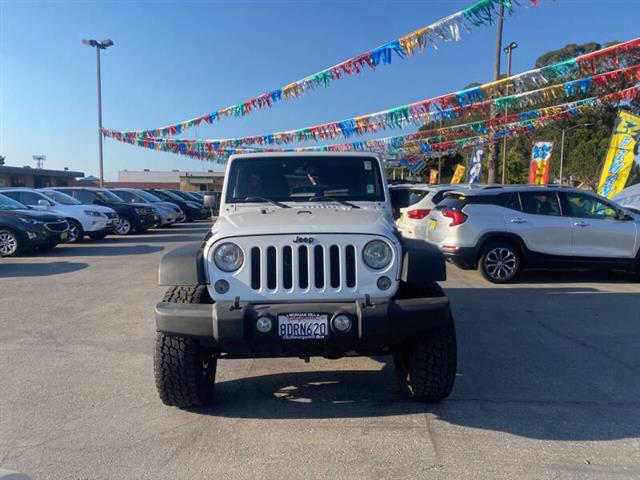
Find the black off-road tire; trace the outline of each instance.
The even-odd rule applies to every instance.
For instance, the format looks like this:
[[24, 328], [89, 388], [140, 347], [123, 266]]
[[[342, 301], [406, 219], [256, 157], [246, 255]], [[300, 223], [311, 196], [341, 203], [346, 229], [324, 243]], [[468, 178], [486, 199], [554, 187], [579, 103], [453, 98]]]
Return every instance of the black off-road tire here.
[[[414, 400], [425, 402], [437, 402], [449, 396], [453, 388], [457, 369], [457, 347], [455, 327], [451, 314], [448, 323], [435, 328], [411, 342], [404, 345], [394, 352], [394, 362], [396, 377], [402, 389], [409, 393]], [[414, 294], [418, 293], [417, 287], [421, 296], [430, 297], [442, 297], [446, 294], [436, 282], [410, 287], [409, 290], [416, 290]]]
[[[165, 405], [185, 408], [202, 406], [208, 403], [211, 397], [215, 379], [217, 360], [212, 352], [202, 347], [196, 339], [165, 334], [157, 331], [154, 356], [154, 371], [157, 390], [162, 401]], [[178, 286], [170, 288], [165, 295], [163, 301], [175, 303], [209, 303], [210, 299], [205, 286]]]

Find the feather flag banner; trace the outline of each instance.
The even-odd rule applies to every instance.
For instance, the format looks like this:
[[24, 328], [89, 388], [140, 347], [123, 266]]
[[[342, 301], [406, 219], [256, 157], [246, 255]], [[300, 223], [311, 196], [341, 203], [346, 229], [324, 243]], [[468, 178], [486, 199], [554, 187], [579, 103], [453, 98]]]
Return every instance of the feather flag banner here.
[[[330, 67], [274, 90], [269, 91], [236, 104], [207, 113], [191, 119], [155, 129], [125, 132], [121, 132], [135, 137], [156, 137], [175, 136], [204, 123], [211, 124], [225, 117], [240, 117], [248, 115], [254, 111], [272, 107], [275, 103], [296, 98], [312, 90], [326, 87], [348, 75], [356, 75], [367, 69], [375, 70], [377, 66], [391, 65], [394, 57], [404, 59], [423, 52], [428, 45], [436, 48], [439, 42], [461, 41], [461, 31], [471, 32], [472, 28], [487, 25], [492, 25], [497, 18], [499, 7], [503, 6], [508, 13], [512, 12], [515, 2], [511, 0], [480, 0], [473, 5], [371, 50], [355, 56]], [[528, 4], [535, 5], [537, 0], [528, 0]]]

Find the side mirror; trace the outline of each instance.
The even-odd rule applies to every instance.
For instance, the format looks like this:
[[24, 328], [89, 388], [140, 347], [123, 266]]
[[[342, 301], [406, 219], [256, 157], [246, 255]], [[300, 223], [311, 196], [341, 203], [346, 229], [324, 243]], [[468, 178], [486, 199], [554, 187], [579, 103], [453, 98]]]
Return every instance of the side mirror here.
[[38, 206], [46, 208], [49, 208], [51, 205], [47, 200], [41, 199], [39, 200], [38, 201]]
[[215, 209], [217, 206], [217, 201], [216, 196], [212, 195], [205, 195], [203, 201], [204, 206], [207, 208], [211, 209]]

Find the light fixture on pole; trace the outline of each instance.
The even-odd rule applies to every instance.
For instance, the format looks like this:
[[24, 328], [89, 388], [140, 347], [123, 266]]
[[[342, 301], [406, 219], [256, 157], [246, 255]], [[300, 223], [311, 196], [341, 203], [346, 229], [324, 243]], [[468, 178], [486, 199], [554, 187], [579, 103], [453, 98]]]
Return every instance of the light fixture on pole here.
[[99, 147], [99, 159], [100, 181], [100, 187], [102, 187], [104, 183], [103, 158], [102, 127], [102, 116], [101, 93], [101, 78], [100, 51], [105, 49], [114, 45], [113, 41], [109, 39], [106, 39], [102, 41], [83, 39], [81, 43], [96, 49], [97, 69], [97, 86], [98, 108], [98, 125]]
[[[518, 47], [518, 45], [516, 42], [512, 42], [502, 50], [507, 53], [508, 58], [507, 65], [507, 78], [511, 78], [512, 55], [512, 51]], [[507, 138], [506, 135], [503, 139], [502, 158], [502, 184], [506, 184], [506, 156]], [[509, 94], [509, 82], [507, 82], [505, 95], [508, 96]], [[505, 104], [505, 117], [508, 116], [508, 106], [509, 105]]]
[[584, 127], [594, 125], [591, 123], [586, 123], [582, 124], [575, 125], [569, 128], [561, 128], [563, 129], [554, 128], [556, 131], [559, 130], [561, 131], [561, 141], [560, 162], [560, 167], [559, 174], [560, 184], [564, 183], [563, 182], [563, 170], [564, 154], [565, 132], [581, 127]]

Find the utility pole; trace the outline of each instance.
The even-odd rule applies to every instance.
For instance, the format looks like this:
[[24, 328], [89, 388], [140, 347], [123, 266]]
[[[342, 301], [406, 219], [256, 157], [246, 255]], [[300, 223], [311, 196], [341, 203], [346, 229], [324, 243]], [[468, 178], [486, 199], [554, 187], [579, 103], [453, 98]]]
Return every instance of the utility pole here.
[[[494, 77], [494, 81], [499, 80], [500, 76], [500, 68], [502, 44], [502, 39], [504, 15], [504, 5], [501, 1], [499, 8], [499, 15], [497, 27], [496, 45], [495, 52]], [[488, 156], [487, 170], [488, 174], [488, 183], [491, 184], [496, 183], [497, 146], [493, 138], [496, 130], [492, 127], [489, 129]], [[490, 109], [490, 119], [496, 118], [496, 111], [492, 101]]]
[[100, 51], [114, 45], [113, 40], [107, 39], [100, 42], [93, 40], [89, 40], [83, 39], [82, 43], [88, 46], [96, 48], [97, 76], [97, 87], [98, 109], [98, 125], [99, 147], [99, 162], [100, 180], [99, 184], [101, 188], [104, 186], [103, 152], [102, 123], [101, 86], [101, 72]]
[[35, 163], [36, 161], [36, 168], [38, 169], [42, 169], [44, 161], [46, 161], [46, 155], [32, 155], [32, 158]]
[[[507, 78], [510, 79], [511, 75], [512, 57], [512, 53], [513, 49], [517, 48], [518, 44], [515, 42], [511, 42], [508, 46], [504, 48], [504, 52], [508, 54], [507, 71]], [[502, 185], [506, 184], [506, 164], [507, 142], [507, 136], [503, 137], [502, 160]], [[507, 82], [506, 87], [505, 95], [509, 96], [509, 82]], [[509, 116], [508, 115], [508, 104], [505, 104], [505, 117]]]

